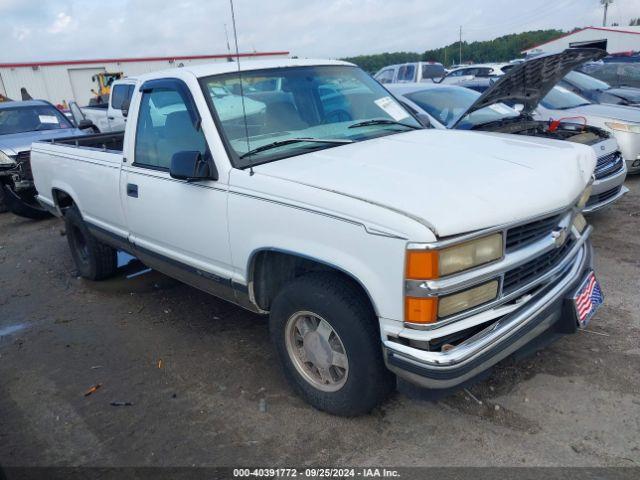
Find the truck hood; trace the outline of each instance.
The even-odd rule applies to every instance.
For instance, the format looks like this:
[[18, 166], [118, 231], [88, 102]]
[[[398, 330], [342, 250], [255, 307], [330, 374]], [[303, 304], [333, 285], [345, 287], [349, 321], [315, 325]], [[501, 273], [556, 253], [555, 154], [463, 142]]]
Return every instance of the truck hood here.
[[320, 189], [373, 204], [411, 218], [430, 228], [436, 236], [444, 237], [521, 220], [570, 206], [586, 186], [595, 167], [596, 157], [592, 148], [560, 141], [512, 135], [428, 129], [419, 130], [341, 146], [285, 159], [254, 167], [256, 175], [266, 175]]
[[76, 128], [66, 128], [64, 129], [34, 131], [12, 134], [4, 135], [0, 135], [0, 150], [6, 154], [12, 156], [16, 155], [22, 151], [30, 150], [32, 142], [42, 141], [80, 135], [84, 135], [86, 133]]
[[544, 55], [532, 59], [517, 65], [498, 78], [456, 121], [450, 128], [455, 128], [460, 121], [467, 115], [473, 112], [500, 102], [506, 103], [510, 105], [519, 104], [524, 105], [522, 114], [531, 114], [540, 102], [553, 87], [569, 72], [586, 61], [597, 60], [607, 55], [605, 51], [598, 49], [588, 49], [572, 48], [559, 53]]

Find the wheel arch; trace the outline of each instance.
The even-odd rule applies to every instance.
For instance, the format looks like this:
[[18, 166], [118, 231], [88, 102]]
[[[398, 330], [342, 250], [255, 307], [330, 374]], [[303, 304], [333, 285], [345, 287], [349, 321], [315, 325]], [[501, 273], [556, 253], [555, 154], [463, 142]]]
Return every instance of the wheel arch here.
[[353, 272], [329, 261], [295, 251], [274, 247], [263, 247], [253, 251], [249, 257], [247, 264], [247, 280], [251, 301], [264, 311], [268, 311], [271, 303], [277, 293], [287, 282], [312, 271], [322, 271], [335, 272], [353, 283], [364, 295], [376, 316], [379, 316], [379, 310], [368, 288]]

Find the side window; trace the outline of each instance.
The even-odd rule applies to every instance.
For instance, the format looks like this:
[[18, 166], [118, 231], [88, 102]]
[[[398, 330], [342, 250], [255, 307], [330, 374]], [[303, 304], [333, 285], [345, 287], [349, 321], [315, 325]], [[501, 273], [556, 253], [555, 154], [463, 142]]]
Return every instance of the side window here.
[[478, 68], [476, 74], [477, 77], [486, 78], [488, 78], [490, 75], [491, 77], [491, 71], [493, 71], [489, 68]]
[[183, 151], [198, 151], [205, 157], [208, 153], [205, 137], [201, 128], [196, 129], [187, 109], [187, 105], [183, 97], [178, 91], [166, 88], [159, 88], [143, 94], [138, 115], [135, 149], [135, 157], [134, 164], [138, 166], [168, 170], [170, 166], [172, 157], [175, 153]]
[[383, 84], [388, 83], [393, 83], [394, 71], [393, 69], [386, 69], [381, 72], [376, 78], [379, 82]]
[[398, 73], [398, 81], [413, 81], [415, 72], [415, 65], [411, 64], [401, 66]]
[[111, 94], [111, 104], [114, 109], [121, 109], [125, 101], [130, 98], [133, 91], [133, 85], [120, 84], [113, 87]]

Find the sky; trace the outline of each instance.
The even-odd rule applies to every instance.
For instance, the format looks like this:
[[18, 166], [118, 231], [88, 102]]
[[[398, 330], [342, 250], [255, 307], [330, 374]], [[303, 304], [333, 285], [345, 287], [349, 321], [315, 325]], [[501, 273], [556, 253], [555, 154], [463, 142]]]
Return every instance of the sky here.
[[[301, 57], [338, 58], [361, 54], [401, 51], [421, 52], [457, 41], [460, 24], [464, 41], [485, 40], [509, 33], [548, 28], [570, 29], [574, 27], [602, 24], [602, 8], [598, 0], [234, 0], [240, 51], [288, 51]], [[233, 50], [233, 36], [229, 0], [0, 0], [0, 63], [7, 62], [211, 54], [227, 52], [225, 23]], [[628, 25], [629, 18], [640, 17], [640, 0], [615, 0], [609, 9], [608, 21]]]

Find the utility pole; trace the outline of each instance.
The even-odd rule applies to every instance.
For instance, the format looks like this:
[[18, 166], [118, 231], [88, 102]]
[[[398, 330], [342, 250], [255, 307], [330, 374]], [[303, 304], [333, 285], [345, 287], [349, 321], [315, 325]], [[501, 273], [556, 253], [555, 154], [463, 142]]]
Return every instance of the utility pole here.
[[462, 65], [462, 26], [460, 26], [459, 31], [459, 64]]
[[607, 13], [609, 4], [613, 3], [613, 0], [601, 0], [601, 4], [602, 4], [604, 8], [603, 25], [605, 28], [607, 24]]

